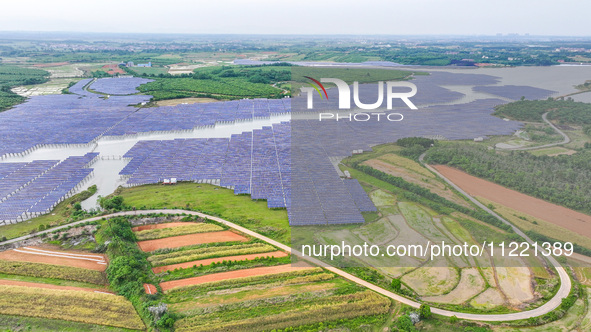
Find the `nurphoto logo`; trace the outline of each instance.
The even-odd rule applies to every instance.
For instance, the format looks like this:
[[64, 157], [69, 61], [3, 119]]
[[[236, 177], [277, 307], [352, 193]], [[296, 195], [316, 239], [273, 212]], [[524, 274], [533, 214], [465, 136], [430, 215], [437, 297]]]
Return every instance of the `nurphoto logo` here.
[[[353, 100], [357, 108], [364, 110], [376, 110], [382, 106], [384, 99], [384, 84], [386, 87], [386, 99], [387, 103], [386, 108], [390, 111], [393, 107], [392, 99], [400, 99], [412, 110], [418, 109], [410, 99], [417, 93], [417, 88], [415, 84], [409, 82], [391, 81], [384, 82], [379, 80], [378, 85], [377, 102], [370, 104], [361, 103], [359, 95], [359, 82], [354, 80], [353, 87]], [[307, 99], [307, 109], [314, 109], [314, 104], [313, 95], [315, 90], [318, 93], [321, 99], [328, 99], [328, 95], [326, 89], [322, 83], [332, 83], [336, 85], [338, 93], [338, 108], [351, 110], [351, 93], [349, 85], [344, 80], [333, 78], [321, 78], [320, 81], [308, 76], [303, 76], [313, 82], [307, 82], [312, 87], [305, 87], [301, 88], [302, 93], [306, 93]], [[394, 122], [402, 121], [404, 117], [401, 113], [365, 113], [361, 112], [342, 114], [335, 112], [319, 113], [319, 121], [331, 119], [338, 121], [347, 119], [350, 121], [364, 122], [373, 119], [380, 121], [383, 119]], [[395, 92], [395, 88], [410, 88], [409, 92]]]
[[[313, 93], [315, 89], [323, 100], [324, 96], [328, 101], [328, 96], [325, 88], [322, 83], [332, 83], [336, 85], [338, 90], [339, 100], [338, 104], [340, 109], [351, 109], [350, 94], [350, 88], [346, 82], [340, 79], [334, 78], [321, 78], [320, 81], [308, 76], [304, 76], [318, 85], [307, 83], [312, 86], [300, 88], [302, 92], [307, 94], [307, 109], [313, 109]], [[410, 109], [414, 110], [418, 109], [409, 98], [413, 97], [417, 92], [417, 88], [415, 84], [409, 82], [399, 81], [385, 81], [386, 89], [387, 109], [392, 110], [392, 99], [401, 99]], [[372, 104], [365, 104], [360, 101], [359, 94], [359, 82], [355, 81], [353, 85], [353, 99], [355, 104], [359, 109], [368, 110], [374, 110], [378, 108], [383, 104], [384, 96], [384, 81], [378, 81], [378, 97], [376, 102]], [[401, 87], [410, 88], [410, 92], [395, 92], [393, 88], [399, 88]], [[319, 91], [322, 89], [323, 94]]]

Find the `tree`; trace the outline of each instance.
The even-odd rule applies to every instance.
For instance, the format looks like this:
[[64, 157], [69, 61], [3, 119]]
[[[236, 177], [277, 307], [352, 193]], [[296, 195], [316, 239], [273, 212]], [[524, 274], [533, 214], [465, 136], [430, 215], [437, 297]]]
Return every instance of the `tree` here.
[[427, 319], [431, 318], [432, 315], [430, 306], [425, 304], [421, 304], [419, 311], [420, 313], [420, 317], [423, 319]]
[[401, 288], [401, 282], [399, 278], [394, 278], [396, 279], [392, 279], [391, 286], [392, 289], [396, 292], [400, 292]]
[[114, 196], [110, 198], [104, 197], [99, 197], [98, 201], [101, 208], [108, 210], [121, 210], [123, 207], [123, 197], [119, 196]]

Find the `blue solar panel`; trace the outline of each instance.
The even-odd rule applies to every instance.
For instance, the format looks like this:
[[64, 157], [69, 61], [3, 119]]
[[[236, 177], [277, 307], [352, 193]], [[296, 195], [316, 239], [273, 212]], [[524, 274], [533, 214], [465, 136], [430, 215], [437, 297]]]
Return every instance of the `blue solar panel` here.
[[44, 160], [27, 163], [1, 180], [2, 186], [0, 192], [0, 221], [7, 223], [16, 222], [47, 213], [53, 209], [60, 202], [73, 194], [92, 173], [92, 169], [87, 167], [98, 155], [98, 153], [89, 153], [83, 156], [70, 157], [61, 162]]

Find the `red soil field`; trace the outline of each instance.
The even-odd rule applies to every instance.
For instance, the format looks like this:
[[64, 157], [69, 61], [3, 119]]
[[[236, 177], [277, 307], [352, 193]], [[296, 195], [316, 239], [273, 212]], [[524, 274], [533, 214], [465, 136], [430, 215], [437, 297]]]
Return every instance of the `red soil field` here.
[[164, 282], [159, 284], [164, 292], [174, 288], [210, 282], [215, 281], [246, 277], [264, 275], [282, 273], [303, 270], [313, 268], [311, 267], [295, 267], [290, 264], [275, 266], [267, 267], [263, 267], [218, 273], [196, 277], [178, 280]]
[[0, 252], [0, 260], [19, 261], [57, 265], [69, 266], [101, 271], [105, 271], [107, 267], [107, 262], [105, 256], [100, 254], [94, 254], [41, 248], [37, 247], [25, 247], [16, 249]]
[[87, 288], [68, 286], [63, 286], [48, 284], [29, 282], [10, 280], [6, 280], [0, 279], [0, 285], [2, 285], [28, 287], [45, 288], [49, 289], [70, 290], [82, 291], [93, 292], [99, 292], [113, 294], [115, 294], [104, 289], [97, 289]]
[[107, 73], [111, 75], [115, 75], [116, 73], [121, 74], [125, 74], [126, 72], [116, 64], [112, 64], [110, 65], [106, 65], [101, 68], [104, 69], [108, 69], [107, 72]]
[[149, 295], [156, 294], [158, 292], [155, 286], [150, 284], [144, 283], [143, 286], [145, 290], [146, 294], [151, 294]]
[[280, 251], [276, 251], [272, 252], [231, 256], [198, 260], [182, 263], [163, 266], [156, 267], [152, 269], [155, 274], [160, 273], [166, 271], [173, 270], [179, 268], [187, 268], [191, 267], [195, 265], [199, 266], [201, 264], [205, 266], [211, 264], [215, 262], [230, 261], [236, 261], [251, 260], [256, 258], [265, 257], [283, 257], [287, 256], [287, 253]]
[[193, 224], [197, 224], [199, 223], [191, 222], [169, 222], [171, 223], [154, 224], [138, 226], [132, 228], [132, 231], [136, 232], [145, 230], [156, 229], [170, 228], [180, 226]]
[[137, 242], [142, 251], [148, 252], [164, 248], [175, 248], [198, 244], [219, 242], [240, 241], [245, 241], [248, 239], [231, 231], [220, 231], [218, 232], [212, 232], [191, 234], [171, 237], [160, 239], [141, 241]]
[[507, 207], [530, 215], [588, 237], [591, 237], [591, 217], [582, 213], [523, 194], [496, 184], [470, 175], [457, 169], [447, 166], [442, 165], [432, 166], [446, 177], [472, 196], [479, 196]]

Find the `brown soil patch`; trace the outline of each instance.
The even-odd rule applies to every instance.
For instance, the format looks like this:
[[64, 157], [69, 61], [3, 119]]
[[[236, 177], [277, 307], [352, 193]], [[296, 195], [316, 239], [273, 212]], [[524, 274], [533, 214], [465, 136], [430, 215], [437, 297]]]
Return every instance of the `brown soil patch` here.
[[505, 301], [501, 292], [496, 288], [490, 288], [485, 291], [473, 299], [470, 303], [473, 306], [477, 308], [488, 309], [494, 308], [501, 305], [505, 304]]
[[0, 279], [0, 285], [16, 286], [29, 287], [44, 288], [48, 289], [71, 290], [83, 291], [92, 292], [99, 292], [113, 294], [112, 292], [101, 289], [95, 289], [78, 287], [70, 286], [63, 286], [48, 284], [29, 282], [22, 281], [8, 280]]
[[442, 165], [433, 166], [438, 171], [472, 196], [479, 196], [510, 208], [562, 227], [587, 237], [591, 237], [591, 217], [582, 213], [523, 194], [496, 184], [470, 175], [466, 173], [451, 167]]
[[519, 305], [533, 299], [534, 295], [531, 283], [532, 283], [532, 276], [530, 270], [525, 267], [496, 267], [497, 276], [499, 281], [499, 288], [507, 297], [510, 304]]
[[591, 268], [589, 267], [573, 267], [574, 270], [577, 278], [580, 283], [587, 286], [591, 286]]
[[363, 164], [390, 175], [400, 177], [409, 182], [416, 184], [452, 201], [463, 206], [470, 207], [469, 203], [454, 194], [451, 190], [447, 190], [444, 184], [436, 180], [418, 174], [400, 167], [398, 167], [387, 162], [377, 159], [372, 159], [364, 162]]
[[137, 242], [139, 246], [143, 251], [148, 252], [164, 248], [175, 248], [197, 244], [221, 242], [240, 241], [246, 241], [247, 238], [231, 231], [222, 231], [218, 232], [199, 233], [177, 236], [160, 239], [141, 241]]
[[199, 223], [189, 222], [169, 222], [171, 223], [152, 224], [148, 225], [138, 226], [132, 228], [132, 231], [136, 232], [146, 230], [157, 229], [172, 228], [174, 227], [188, 225], [193, 224], [197, 224]]
[[195, 265], [199, 266], [201, 264], [205, 266], [214, 263], [225, 261], [236, 261], [251, 260], [256, 258], [267, 257], [283, 257], [287, 256], [287, 253], [280, 251], [274, 251], [274, 252], [240, 255], [230, 256], [214, 258], [198, 260], [182, 263], [163, 266], [156, 267], [152, 269], [155, 274], [159, 273], [172, 270], [179, 268], [189, 268]]
[[100, 271], [105, 271], [107, 267], [107, 261], [104, 255], [98, 254], [83, 253], [50, 249], [44, 249], [37, 247], [25, 247], [16, 249], [0, 252], [0, 259], [11, 261], [19, 261], [57, 265], [76, 267], [81, 268]]
[[144, 283], [143, 286], [146, 293], [147, 294], [154, 295], [152, 294], [157, 294], [158, 291], [157, 290], [155, 286], [150, 284]]
[[218, 273], [196, 277], [178, 280], [164, 282], [160, 284], [163, 291], [166, 291], [174, 288], [222, 280], [263, 275], [282, 273], [303, 270], [313, 268], [311, 267], [295, 267], [290, 264], [275, 266], [267, 267], [263, 267]]
[[126, 74], [126, 72], [116, 64], [109, 64], [111, 65], [106, 65], [102, 67], [107, 73], [111, 75], [120, 74]]
[[468, 268], [462, 270], [460, 283], [451, 291], [444, 295], [428, 297], [423, 298], [424, 301], [443, 303], [460, 304], [483, 292], [485, 285], [484, 280], [476, 268]]

